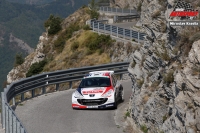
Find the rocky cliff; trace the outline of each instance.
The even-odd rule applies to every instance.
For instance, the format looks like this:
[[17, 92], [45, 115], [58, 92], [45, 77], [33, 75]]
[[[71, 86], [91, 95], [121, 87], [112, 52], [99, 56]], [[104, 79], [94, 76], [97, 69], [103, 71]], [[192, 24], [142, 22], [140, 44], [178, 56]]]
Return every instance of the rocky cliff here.
[[[181, 133], [196, 133], [200, 131], [200, 125], [199, 121], [200, 116], [199, 112], [200, 108], [199, 104], [200, 100], [199, 93], [200, 86], [199, 67], [200, 52], [198, 50], [200, 46], [199, 33], [199, 27], [170, 27], [168, 24], [169, 14], [173, 9], [175, 2], [174, 0], [144, 0], [140, 1], [128, 0], [113, 0], [112, 2], [113, 6], [118, 6], [123, 8], [128, 7], [134, 8], [140, 10], [141, 17], [137, 24], [147, 35], [146, 39], [141, 48], [131, 53], [132, 58], [129, 70], [133, 85], [133, 90], [129, 106], [129, 110], [133, 120], [143, 132], [150, 132]], [[198, 5], [193, 4], [199, 2], [194, 0], [192, 1], [188, 0], [195, 6], [194, 7], [198, 9]]]

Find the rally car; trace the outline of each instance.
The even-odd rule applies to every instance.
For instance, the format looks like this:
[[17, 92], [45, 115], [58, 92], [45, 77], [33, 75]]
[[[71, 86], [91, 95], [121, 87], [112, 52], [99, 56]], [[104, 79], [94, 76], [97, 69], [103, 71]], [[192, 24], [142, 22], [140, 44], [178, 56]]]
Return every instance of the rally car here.
[[87, 109], [94, 108], [98, 109], [107, 108], [112, 108], [116, 109], [119, 101], [123, 101], [124, 99], [124, 92], [123, 87], [120, 82], [121, 81], [118, 81], [114, 74], [114, 71], [93, 71], [95, 72], [91, 72], [83, 78], [79, 86], [72, 95], [72, 108], [75, 109]]

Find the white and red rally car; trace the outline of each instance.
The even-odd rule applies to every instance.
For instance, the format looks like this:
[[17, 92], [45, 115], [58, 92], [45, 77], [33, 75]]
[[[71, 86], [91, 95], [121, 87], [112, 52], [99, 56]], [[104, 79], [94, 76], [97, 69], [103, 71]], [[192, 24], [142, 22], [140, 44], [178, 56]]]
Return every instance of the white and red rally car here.
[[114, 71], [93, 71], [95, 72], [91, 72], [83, 78], [79, 86], [76, 90], [72, 95], [72, 108], [75, 109], [79, 109], [95, 108], [99, 109], [104, 108], [117, 108], [118, 101], [123, 101], [124, 99], [124, 91], [120, 81], [118, 81], [114, 74]]

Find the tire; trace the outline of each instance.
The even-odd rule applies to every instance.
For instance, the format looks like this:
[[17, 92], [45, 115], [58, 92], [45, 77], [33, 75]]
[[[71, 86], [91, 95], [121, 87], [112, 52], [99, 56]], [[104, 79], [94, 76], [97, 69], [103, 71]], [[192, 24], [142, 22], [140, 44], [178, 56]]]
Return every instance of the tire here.
[[113, 109], [117, 109], [118, 104], [115, 96], [115, 100]]
[[121, 85], [120, 97], [120, 101], [123, 102], [124, 102], [124, 91], [122, 86]]

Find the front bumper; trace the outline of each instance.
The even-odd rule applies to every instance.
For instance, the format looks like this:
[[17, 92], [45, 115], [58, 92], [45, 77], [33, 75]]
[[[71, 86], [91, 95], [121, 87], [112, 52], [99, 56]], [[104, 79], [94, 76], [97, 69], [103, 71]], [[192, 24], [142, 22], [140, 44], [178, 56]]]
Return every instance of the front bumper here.
[[93, 105], [89, 106], [77, 104], [73, 104], [72, 102], [72, 108], [83, 109], [99, 109], [112, 108], [114, 107], [114, 103], [110, 103], [102, 105]]

